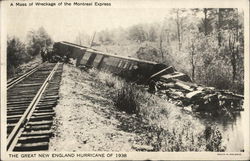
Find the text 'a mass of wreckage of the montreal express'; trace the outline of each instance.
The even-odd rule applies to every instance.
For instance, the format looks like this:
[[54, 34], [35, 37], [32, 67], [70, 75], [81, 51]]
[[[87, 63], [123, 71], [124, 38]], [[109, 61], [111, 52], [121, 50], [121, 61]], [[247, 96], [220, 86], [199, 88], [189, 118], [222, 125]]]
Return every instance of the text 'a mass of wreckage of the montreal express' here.
[[28, 2], [30, 3], [24, 2], [16, 2], [15, 4], [11, 3], [10, 6], [15, 6], [13, 5], [21, 7], [30, 6], [52, 6], [50, 7], [57, 6], [111, 6], [111, 3], [107, 2], [109, 3], [103, 2], [56, 2], [58, 3], [52, 2]]

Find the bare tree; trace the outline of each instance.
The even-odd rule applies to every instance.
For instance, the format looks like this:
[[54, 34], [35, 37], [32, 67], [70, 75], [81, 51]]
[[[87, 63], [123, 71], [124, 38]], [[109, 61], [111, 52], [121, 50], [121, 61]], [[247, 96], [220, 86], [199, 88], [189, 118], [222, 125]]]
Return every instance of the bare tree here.
[[179, 52], [181, 49], [181, 41], [180, 28], [180, 16], [179, 18], [180, 11], [178, 8], [176, 11], [176, 19], [177, 31], [177, 35], [179, 47]]
[[182, 38], [182, 34], [181, 36], [182, 31], [181, 31], [182, 29], [184, 16], [183, 18], [182, 13], [186, 12], [186, 9], [182, 9], [178, 8], [177, 9], [173, 9], [171, 12], [175, 14], [175, 20], [177, 32], [178, 47], [179, 51], [180, 51], [182, 47], [182, 40], [181, 42]]
[[231, 59], [230, 60], [232, 68], [232, 79], [233, 83], [235, 81], [236, 73], [236, 55], [238, 54], [236, 48], [237, 48], [236, 43], [236, 37], [234, 33], [230, 33], [228, 41], [228, 46], [230, 54]]
[[190, 50], [191, 59], [190, 60], [192, 68], [192, 79], [194, 82], [195, 78], [195, 62], [194, 58], [195, 54], [195, 44], [193, 43], [191, 43]]
[[218, 10], [218, 22], [217, 26], [218, 36], [218, 45], [221, 46], [222, 38], [221, 30], [222, 24], [223, 19], [222, 10], [220, 7]]

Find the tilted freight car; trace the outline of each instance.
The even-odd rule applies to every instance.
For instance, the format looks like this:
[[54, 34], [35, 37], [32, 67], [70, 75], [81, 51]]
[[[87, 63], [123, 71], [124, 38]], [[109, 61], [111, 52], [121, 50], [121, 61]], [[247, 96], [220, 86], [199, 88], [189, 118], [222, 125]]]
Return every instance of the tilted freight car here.
[[105, 53], [88, 47], [70, 43], [69, 42], [61, 41], [63, 42], [58, 42], [54, 44], [53, 50], [55, 55], [57, 55], [61, 57], [67, 57], [67, 59], [75, 59], [76, 61], [76, 66], [80, 67], [94, 67], [98, 69], [107, 70], [113, 73], [117, 74], [130, 76], [131, 78], [135, 76], [135, 74], [137, 78], [141, 76], [141, 80], [146, 80], [146, 78], [148, 78], [153, 74], [167, 67], [166, 66], [162, 64], [158, 64], [155, 62], [142, 60], [130, 57], [126, 57], [113, 54]]
[[110, 71], [111, 72], [123, 76], [131, 81], [135, 81], [138, 83], [145, 83], [149, 85], [149, 91], [153, 90], [151, 91], [154, 93], [166, 96], [170, 98], [181, 102], [183, 106], [187, 106], [191, 105], [193, 111], [204, 111], [217, 114], [222, 112], [225, 113], [230, 113], [236, 110], [243, 110], [242, 106], [244, 97], [241, 95], [234, 94], [228, 91], [218, 90], [214, 88], [201, 86], [196, 84], [192, 82], [189, 76], [183, 73], [177, 72], [173, 67], [162, 64], [158, 64], [155, 62], [147, 61], [129, 57], [120, 56], [113, 54], [105, 53], [88, 47], [70, 43], [64, 41], [55, 43], [53, 49], [53, 53], [61, 57], [71, 58], [76, 60], [76, 66], [82, 68], [86, 68], [93, 67], [98, 69]]

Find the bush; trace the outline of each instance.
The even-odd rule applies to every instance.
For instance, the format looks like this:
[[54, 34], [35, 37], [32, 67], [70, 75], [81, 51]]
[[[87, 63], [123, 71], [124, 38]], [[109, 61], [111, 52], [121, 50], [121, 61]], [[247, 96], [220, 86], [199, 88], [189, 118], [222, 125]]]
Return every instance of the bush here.
[[123, 87], [124, 81], [119, 78], [120, 77], [115, 76], [112, 74], [108, 72], [104, 71], [98, 71], [97, 69], [91, 68], [93, 69], [89, 69], [88, 73], [93, 77], [95, 77], [95, 79], [105, 85], [105, 86], [117, 89], [121, 89]]
[[31, 55], [34, 56], [39, 54], [41, 49], [44, 47], [47, 47], [52, 45], [53, 44], [53, 40], [51, 38], [43, 27], [41, 27], [36, 31], [29, 31], [27, 38], [28, 38], [27, 52]]
[[25, 44], [21, 42], [18, 38], [14, 37], [12, 38], [8, 38], [7, 45], [7, 76], [10, 77], [14, 75], [16, 73], [17, 69], [18, 66], [31, 60], [31, 56], [27, 54]]
[[124, 111], [129, 114], [139, 114], [140, 110], [139, 95], [139, 91], [138, 93], [136, 88], [130, 85], [126, 84], [119, 90], [117, 94], [114, 98], [114, 103], [116, 108], [122, 111]]
[[98, 70], [94, 68], [91, 68], [88, 70], [88, 74], [93, 77], [96, 77], [98, 75], [99, 71]]
[[116, 81], [117, 83], [117, 78], [112, 75], [112, 74], [105, 72], [99, 72], [99, 74], [97, 76], [101, 82], [102, 83], [109, 87], [115, 87]]
[[[142, 92], [134, 86], [129, 84], [125, 83], [125, 81], [118, 77], [108, 72], [104, 71], [99, 71], [93, 68], [88, 70], [89, 75], [91, 75], [103, 88], [103, 84], [104, 85], [110, 89], [112, 88], [111, 92], [113, 96], [112, 97], [114, 104], [116, 108], [122, 111], [124, 111], [130, 114], [139, 114], [140, 109], [140, 105], [139, 101], [140, 101], [144, 98]], [[95, 86], [97, 85], [96, 83]]]
[[206, 151], [225, 151], [225, 147], [222, 146], [222, 135], [220, 131], [219, 131], [217, 127], [213, 127], [209, 126], [207, 127], [206, 127], [203, 134], [201, 134], [201, 138], [202, 136], [203, 138], [206, 142]]
[[136, 53], [136, 56], [140, 59], [150, 61], [154, 61], [160, 63], [162, 62], [162, 56], [159, 49], [156, 48], [152, 46], [142, 46], [144, 47], [140, 47]]

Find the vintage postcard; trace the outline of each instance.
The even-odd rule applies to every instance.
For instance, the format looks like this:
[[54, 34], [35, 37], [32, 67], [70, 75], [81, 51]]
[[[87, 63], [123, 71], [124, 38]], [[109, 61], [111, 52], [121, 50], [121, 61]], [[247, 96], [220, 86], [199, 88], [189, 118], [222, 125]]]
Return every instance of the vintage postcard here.
[[1, 8], [1, 33], [1, 159], [10, 161], [17, 160], [249, 160], [249, 24], [249, 0], [202, 0], [135, 0], [131, 1], [121, 0], [5, 0], [0, 2]]

